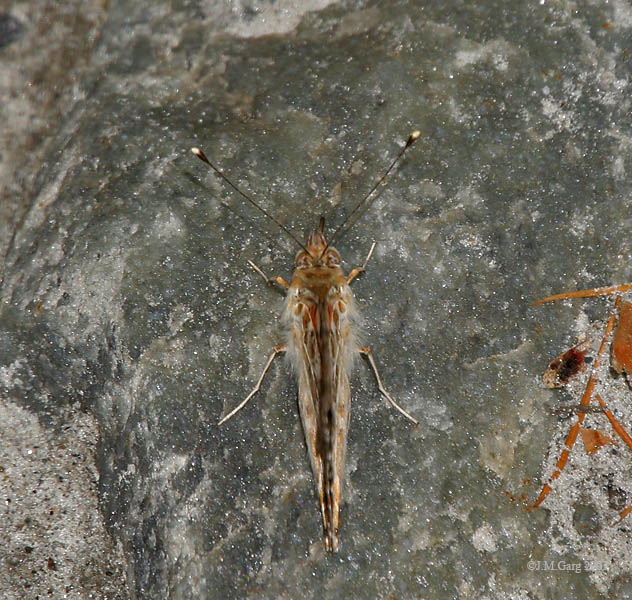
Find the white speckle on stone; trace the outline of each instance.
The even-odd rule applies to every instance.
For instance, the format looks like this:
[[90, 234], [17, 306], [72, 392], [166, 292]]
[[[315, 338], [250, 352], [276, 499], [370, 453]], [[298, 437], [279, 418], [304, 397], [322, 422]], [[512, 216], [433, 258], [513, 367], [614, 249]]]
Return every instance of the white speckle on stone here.
[[477, 529], [472, 536], [472, 543], [477, 550], [487, 552], [495, 552], [497, 549], [497, 541], [491, 526], [486, 523]]

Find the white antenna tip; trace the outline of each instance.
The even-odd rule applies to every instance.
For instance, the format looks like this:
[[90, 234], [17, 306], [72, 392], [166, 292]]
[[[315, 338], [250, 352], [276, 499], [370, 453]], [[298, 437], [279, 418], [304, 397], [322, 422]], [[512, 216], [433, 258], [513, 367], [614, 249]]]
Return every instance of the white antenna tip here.
[[416, 130], [412, 132], [410, 136], [411, 139], [414, 140], [418, 139], [421, 135], [421, 131], [420, 130]]
[[197, 147], [193, 147], [192, 146], [191, 151], [194, 155], [198, 156], [201, 154], [201, 150]]

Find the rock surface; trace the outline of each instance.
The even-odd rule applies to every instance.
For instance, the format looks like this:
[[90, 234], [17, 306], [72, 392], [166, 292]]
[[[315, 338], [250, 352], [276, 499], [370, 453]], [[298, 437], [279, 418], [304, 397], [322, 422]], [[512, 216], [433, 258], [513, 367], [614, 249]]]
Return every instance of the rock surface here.
[[[412, 598], [625, 597], [631, 590], [629, 524], [610, 525], [617, 512], [608, 507], [607, 478], [622, 491], [630, 479], [628, 448], [606, 449], [596, 461], [577, 443], [572, 460], [542, 509], [525, 512], [551, 471], [572, 421], [548, 413], [564, 396], [544, 389], [538, 378], [550, 360], [608, 314], [607, 300], [532, 308], [530, 302], [548, 293], [630, 280], [630, 35], [632, 8], [620, 0], [600, 5], [588, 2], [314, 2], [297, 11], [289, 4], [113, 2], [85, 17], [90, 24], [67, 52], [74, 70], [46, 115], [47, 142], [21, 139], [31, 157], [7, 194], [15, 208], [4, 220], [6, 259], [0, 306], [0, 360], [3, 410], [29, 438], [43, 433], [48, 441], [81, 419], [94, 420], [99, 507], [112, 541], [95, 535], [95, 557], [107, 547], [117, 565], [127, 560], [129, 595], [138, 598]], [[382, 192], [337, 243], [348, 269], [362, 262], [373, 239], [379, 244], [367, 271], [354, 285], [365, 324], [365, 341], [373, 348], [386, 387], [421, 423], [413, 428], [382, 400], [364, 363], [355, 368], [340, 555], [325, 555], [314, 488], [296, 409], [296, 387], [282, 362], [272, 369], [260, 395], [220, 429], [216, 421], [250, 392], [273, 345], [282, 341], [280, 295], [247, 266], [250, 258], [269, 273], [290, 277], [296, 245], [213, 176], [188, 151], [195, 144], [301, 240], [324, 214], [334, 230], [370, 188], [413, 128], [423, 133]], [[18, 6], [10, 15], [25, 26], [2, 49], [8, 74], [11, 52], [35, 39]], [[604, 373], [610, 401], [625, 410], [626, 385]], [[86, 482], [77, 511], [94, 511], [95, 494]], [[25, 465], [16, 458], [3, 475], [15, 482]], [[54, 455], [47, 469], [62, 469], [68, 457]], [[14, 153], [2, 159], [3, 173], [13, 172]], [[108, 568], [125, 590], [123, 567]], [[46, 77], [62, 72], [55, 56]], [[594, 427], [609, 428], [603, 415], [595, 415]], [[67, 531], [84, 535], [69, 517]], [[78, 587], [73, 598], [95, 597]], [[41, 92], [55, 97], [47, 78]]]

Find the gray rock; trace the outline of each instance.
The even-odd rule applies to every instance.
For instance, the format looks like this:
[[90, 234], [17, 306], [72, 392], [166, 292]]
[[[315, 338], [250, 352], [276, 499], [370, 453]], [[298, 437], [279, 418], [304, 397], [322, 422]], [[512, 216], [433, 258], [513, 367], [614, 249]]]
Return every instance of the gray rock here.
[[[552, 357], [608, 312], [607, 300], [584, 303], [531, 308], [530, 302], [551, 292], [629, 280], [630, 98], [627, 49], [632, 13], [623, 1], [597, 7], [590, 3], [317, 3], [298, 11], [284, 2], [238, 10], [197, 3], [111, 4], [93, 58], [81, 81], [81, 99], [61, 123], [35, 184], [37, 194], [9, 246], [1, 299], [3, 387], [7, 401], [35, 414], [46, 429], [64, 427], [70, 412], [85, 411], [98, 422], [99, 501], [106, 525], [129, 559], [131, 595], [138, 598], [226, 598], [538, 597], [603, 595], [629, 579], [627, 525], [603, 526], [588, 536], [573, 533], [573, 505], [591, 506], [602, 525], [617, 515], [609, 507], [601, 470], [617, 471], [613, 483], [625, 489], [627, 447], [591, 462], [581, 445], [541, 510], [525, 512], [555, 464], [571, 421], [558, 421], [544, 408], [561, 400], [536, 379]], [[269, 273], [290, 277], [296, 244], [208, 172], [188, 151], [194, 145], [302, 240], [324, 214], [334, 230], [378, 178], [411, 131], [423, 132], [387, 185], [336, 244], [350, 268], [360, 264], [374, 239], [379, 245], [366, 273], [354, 286], [365, 322], [364, 340], [373, 348], [386, 387], [422, 423], [414, 429], [380, 398], [370, 372], [359, 363], [353, 378], [353, 400], [340, 555], [324, 553], [318, 508], [296, 408], [296, 389], [288, 369], [278, 362], [257, 398], [220, 429], [216, 421], [244, 398], [256, 381], [273, 344], [284, 340], [278, 319], [282, 297], [246, 265], [251, 258]], [[619, 403], [628, 391], [618, 381], [607, 401]]]

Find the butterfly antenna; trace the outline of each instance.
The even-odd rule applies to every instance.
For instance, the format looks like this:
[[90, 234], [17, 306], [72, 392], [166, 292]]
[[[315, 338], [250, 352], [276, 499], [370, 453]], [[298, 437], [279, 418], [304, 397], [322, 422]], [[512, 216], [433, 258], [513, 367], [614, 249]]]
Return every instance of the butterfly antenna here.
[[378, 188], [382, 184], [383, 184], [388, 176], [405, 153], [420, 136], [421, 132], [417, 130], [411, 133], [403, 147], [382, 176], [374, 185], [371, 189], [355, 206], [341, 225], [336, 229], [331, 238], [330, 244], [332, 244], [356, 212], [365, 204]]
[[236, 186], [220, 169], [210, 162], [202, 150], [197, 147], [191, 148], [191, 152], [210, 167], [217, 175], [243, 198], [273, 222], [283, 231], [301, 248], [306, 251], [308, 251], [303, 244], [281, 223], [260, 205]]

